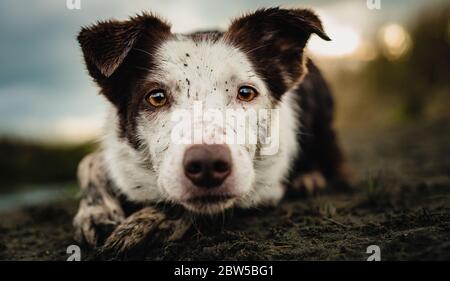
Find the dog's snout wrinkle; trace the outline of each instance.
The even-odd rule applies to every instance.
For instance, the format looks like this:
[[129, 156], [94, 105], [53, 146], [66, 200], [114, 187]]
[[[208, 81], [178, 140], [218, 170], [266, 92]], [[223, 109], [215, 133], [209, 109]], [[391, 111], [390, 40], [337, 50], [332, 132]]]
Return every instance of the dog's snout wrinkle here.
[[217, 144], [209, 145], [204, 144], [200, 145], [194, 145], [187, 149], [184, 155], [183, 164], [184, 172], [187, 178], [196, 186], [202, 188], [212, 188], [219, 187], [231, 173], [231, 154], [229, 148], [225, 145], [215, 145]]

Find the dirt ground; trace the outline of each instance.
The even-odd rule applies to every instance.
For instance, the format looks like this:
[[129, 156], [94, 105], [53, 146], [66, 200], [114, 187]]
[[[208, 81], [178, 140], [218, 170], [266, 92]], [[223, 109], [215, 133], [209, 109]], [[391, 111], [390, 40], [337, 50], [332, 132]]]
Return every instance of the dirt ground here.
[[[166, 245], [148, 250], [145, 258], [151, 260], [366, 260], [369, 255], [365, 252], [369, 245], [377, 245], [381, 248], [381, 260], [450, 260], [450, 123], [445, 121], [422, 124], [412, 124], [383, 130], [363, 131], [353, 130], [350, 134], [342, 134], [342, 142], [348, 154], [348, 160], [355, 174], [355, 182], [350, 190], [337, 190], [332, 187], [322, 194], [285, 199], [278, 208], [243, 212], [237, 211], [213, 231], [204, 232], [193, 235], [181, 242]], [[71, 221], [77, 207], [76, 198], [48, 206], [28, 208], [0, 215], [0, 260], [66, 260], [66, 247], [73, 243]], [[94, 252], [82, 247], [82, 259], [94, 259]]]

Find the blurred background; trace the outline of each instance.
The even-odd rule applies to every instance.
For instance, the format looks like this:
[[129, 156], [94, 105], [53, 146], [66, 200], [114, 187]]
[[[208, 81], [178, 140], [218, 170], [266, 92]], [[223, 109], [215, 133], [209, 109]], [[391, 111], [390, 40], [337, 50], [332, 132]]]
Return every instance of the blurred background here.
[[196, 0], [182, 1], [157, 1], [81, 0], [81, 9], [67, 9], [66, 0], [36, 0], [24, 1], [2, 0], [0, 4], [0, 179], [0, 211], [59, 198], [76, 193], [75, 173], [77, 164], [83, 156], [94, 149], [100, 136], [106, 101], [97, 94], [97, 88], [87, 74], [76, 39], [80, 27], [102, 19], [115, 18], [122, 19], [148, 9], [172, 22], [174, 32], [188, 32], [201, 29], [226, 28], [231, 18], [261, 7], [279, 6], [286, 7], [306, 7], [314, 9], [322, 19], [326, 31], [334, 41], [326, 42], [313, 36], [309, 43], [308, 52], [324, 72], [332, 87], [336, 98], [336, 125], [345, 140], [349, 135], [387, 128], [395, 128], [427, 122], [447, 122], [450, 114], [450, 2], [443, 0], [380, 0], [380, 6], [368, 5], [366, 0], [244, 1], [235, 0], [219, 1]]

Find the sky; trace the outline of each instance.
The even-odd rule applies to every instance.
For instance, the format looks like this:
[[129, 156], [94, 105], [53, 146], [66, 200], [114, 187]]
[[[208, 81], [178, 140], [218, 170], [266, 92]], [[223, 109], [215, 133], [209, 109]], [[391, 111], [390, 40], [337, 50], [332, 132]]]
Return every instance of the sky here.
[[381, 9], [369, 9], [365, 0], [345, 0], [335, 1], [321, 0], [299, 1], [234, 0], [218, 1], [204, 0], [160, 1], [144, 0], [130, 1], [108, 0], [81, 0], [81, 9], [67, 9], [66, 0], [31, 0], [25, 1], [1, 0], [0, 8], [0, 136], [11, 136], [37, 140], [78, 142], [87, 140], [99, 135], [106, 111], [106, 100], [97, 94], [98, 90], [87, 74], [76, 38], [81, 26], [86, 26], [98, 20], [111, 18], [124, 19], [144, 10], [154, 12], [171, 22], [173, 32], [188, 32], [196, 30], [216, 28], [225, 29], [232, 18], [259, 8], [277, 6], [288, 7], [305, 7], [314, 9], [323, 20], [327, 32], [334, 41], [329, 43], [313, 38], [310, 42], [310, 51], [320, 56], [342, 59], [356, 52], [359, 45], [374, 34], [381, 26], [391, 23], [407, 24], [411, 17], [426, 6], [446, 1], [444, 0], [381, 0]]

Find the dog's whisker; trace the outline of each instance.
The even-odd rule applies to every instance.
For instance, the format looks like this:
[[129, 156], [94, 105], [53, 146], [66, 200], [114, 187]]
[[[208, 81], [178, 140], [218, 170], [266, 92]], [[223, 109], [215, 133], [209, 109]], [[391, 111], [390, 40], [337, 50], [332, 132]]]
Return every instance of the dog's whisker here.
[[314, 136], [313, 134], [301, 132], [297, 132], [297, 135]]
[[152, 56], [152, 54], [145, 50], [138, 48], [134, 47], [136, 48], [131, 49], [134, 50], [139, 51], [145, 54], [150, 56], [151, 58]]
[[249, 50], [246, 50], [245, 53], [250, 54], [259, 49], [264, 48], [270, 45], [268, 44], [263, 44], [261, 45]]
[[150, 72], [151, 72], [151, 69], [144, 67], [138, 66], [134, 66], [136, 69], [143, 70]]

